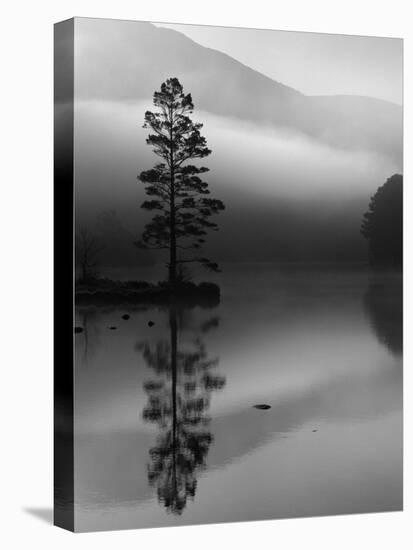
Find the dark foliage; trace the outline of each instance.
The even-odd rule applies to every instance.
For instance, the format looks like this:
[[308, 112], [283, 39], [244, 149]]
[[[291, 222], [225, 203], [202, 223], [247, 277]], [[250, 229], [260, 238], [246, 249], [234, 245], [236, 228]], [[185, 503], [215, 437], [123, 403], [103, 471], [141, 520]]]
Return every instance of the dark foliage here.
[[173, 286], [177, 279], [177, 266], [191, 262], [198, 262], [210, 270], [218, 271], [218, 264], [202, 256], [182, 257], [186, 250], [199, 250], [203, 244], [208, 231], [218, 229], [217, 225], [208, 218], [224, 209], [224, 204], [219, 200], [207, 197], [210, 193], [208, 184], [200, 178], [209, 168], [194, 166], [191, 162], [208, 156], [212, 152], [207, 146], [206, 139], [201, 134], [202, 124], [193, 122], [188, 115], [192, 113], [194, 106], [190, 94], [184, 94], [182, 86], [177, 78], [170, 78], [161, 85], [161, 90], [154, 93], [153, 100], [156, 112], [146, 111], [144, 126], [152, 131], [145, 142], [152, 147], [155, 154], [160, 157], [162, 162], [155, 165], [152, 169], [141, 172], [139, 179], [145, 186], [146, 193], [150, 198], [141, 205], [143, 209], [157, 212], [146, 226], [140, 241], [135, 244], [139, 247], [146, 249], [164, 249], [169, 251], [169, 281]]
[[364, 214], [361, 229], [361, 233], [368, 240], [370, 262], [374, 265], [384, 265], [401, 266], [403, 253], [403, 175], [395, 174], [387, 180], [385, 184], [380, 187], [372, 198], [369, 204], [369, 210]]

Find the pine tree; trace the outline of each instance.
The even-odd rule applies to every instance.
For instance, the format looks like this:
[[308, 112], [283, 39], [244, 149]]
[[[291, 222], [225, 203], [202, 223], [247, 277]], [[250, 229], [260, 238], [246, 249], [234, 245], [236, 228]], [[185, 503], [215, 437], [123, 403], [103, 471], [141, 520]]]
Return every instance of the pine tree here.
[[210, 193], [208, 184], [200, 178], [209, 168], [192, 165], [192, 161], [206, 157], [212, 153], [200, 131], [204, 125], [192, 121], [189, 116], [194, 110], [191, 94], [184, 94], [182, 86], [177, 78], [170, 78], [161, 85], [160, 91], [154, 91], [153, 104], [157, 108], [156, 112], [146, 111], [143, 126], [151, 131], [146, 141], [153, 148], [154, 153], [163, 160], [149, 170], [141, 172], [138, 178], [145, 186], [146, 193], [151, 199], [145, 200], [141, 206], [145, 210], [157, 212], [145, 228], [140, 241], [136, 243], [140, 248], [151, 249], [164, 249], [169, 251], [169, 283], [174, 287], [177, 279], [177, 267], [181, 264], [192, 262], [199, 262], [205, 267], [215, 271], [219, 270], [218, 265], [207, 258], [198, 256], [181, 257], [185, 250], [199, 250], [203, 244], [208, 230], [217, 230], [218, 226], [208, 218], [225, 208], [222, 201], [207, 197]]

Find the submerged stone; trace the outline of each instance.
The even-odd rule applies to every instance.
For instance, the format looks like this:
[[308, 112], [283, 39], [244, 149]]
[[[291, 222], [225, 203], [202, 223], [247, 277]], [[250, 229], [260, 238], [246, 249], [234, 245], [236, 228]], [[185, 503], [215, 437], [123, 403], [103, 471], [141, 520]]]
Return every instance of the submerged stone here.
[[110, 326], [109, 329], [112, 330], [117, 330], [117, 327], [115, 326]]
[[128, 320], [130, 319], [130, 315], [128, 314], [124, 314], [123, 316], [122, 314], [122, 319], [124, 320]]
[[148, 324], [149, 328], [150, 327], [154, 326], [155, 323], [153, 321], [149, 321]]
[[83, 332], [83, 328], [79, 326], [75, 326], [77, 327], [74, 327], [74, 333], [81, 333]]
[[267, 410], [271, 408], [271, 406], [267, 404], [257, 404], [253, 406], [254, 408], [262, 410]]

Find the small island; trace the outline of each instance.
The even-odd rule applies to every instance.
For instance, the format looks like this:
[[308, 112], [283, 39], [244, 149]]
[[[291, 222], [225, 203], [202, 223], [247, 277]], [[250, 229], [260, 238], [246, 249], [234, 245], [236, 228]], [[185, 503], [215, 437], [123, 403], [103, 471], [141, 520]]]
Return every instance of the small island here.
[[177, 300], [181, 303], [190, 306], [214, 307], [220, 303], [220, 290], [218, 285], [210, 282], [202, 282], [198, 284], [189, 281], [177, 282], [173, 287], [166, 281], [151, 283], [143, 281], [115, 281], [105, 278], [93, 278], [86, 281], [78, 281], [76, 286], [75, 299], [76, 305], [106, 305], [147, 304], [151, 305], [170, 304]]

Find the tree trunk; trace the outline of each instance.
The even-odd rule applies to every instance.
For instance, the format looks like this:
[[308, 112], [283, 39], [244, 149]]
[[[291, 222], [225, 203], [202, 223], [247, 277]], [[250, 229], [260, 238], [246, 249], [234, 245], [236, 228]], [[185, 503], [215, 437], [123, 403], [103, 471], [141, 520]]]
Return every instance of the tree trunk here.
[[176, 244], [175, 209], [175, 191], [174, 168], [173, 141], [173, 133], [172, 129], [173, 125], [173, 113], [171, 108], [170, 113], [170, 164], [171, 186], [170, 209], [170, 251], [169, 274], [169, 283], [174, 290], [176, 283]]
[[170, 251], [169, 274], [169, 282], [172, 288], [175, 288], [176, 282], [176, 247], [175, 224], [175, 217], [173, 212], [174, 208], [171, 203], [171, 212], [170, 235]]

